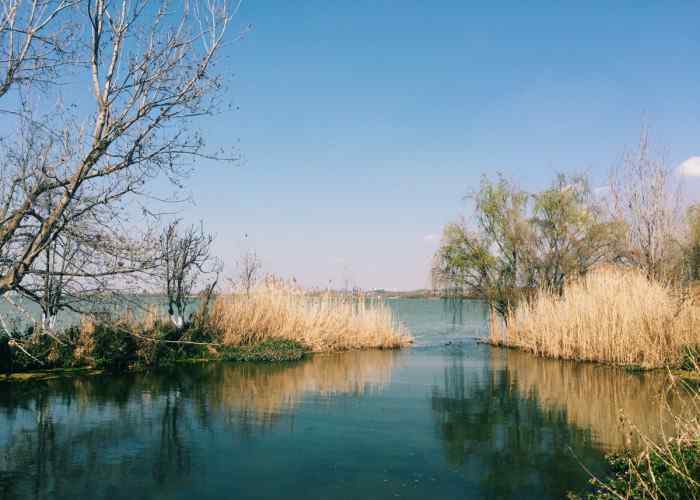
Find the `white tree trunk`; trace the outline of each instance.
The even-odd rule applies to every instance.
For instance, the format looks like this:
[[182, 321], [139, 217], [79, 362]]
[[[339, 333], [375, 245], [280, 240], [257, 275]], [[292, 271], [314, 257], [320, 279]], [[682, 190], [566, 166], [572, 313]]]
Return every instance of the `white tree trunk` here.
[[174, 313], [170, 315], [171, 319], [171, 320], [176, 328], [179, 330], [183, 328], [184, 324], [184, 320], [182, 316], [177, 313]]
[[42, 326], [43, 330], [50, 332], [53, 332], [55, 328], [56, 324], [56, 315], [48, 315], [48, 316], [44, 313], [42, 313]]

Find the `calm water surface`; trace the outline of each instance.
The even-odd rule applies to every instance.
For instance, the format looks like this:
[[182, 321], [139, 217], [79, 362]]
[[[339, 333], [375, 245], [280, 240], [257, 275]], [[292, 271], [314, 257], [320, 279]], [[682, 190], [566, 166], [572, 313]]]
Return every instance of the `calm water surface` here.
[[485, 308], [478, 302], [467, 303], [458, 311], [434, 300], [400, 300], [391, 304], [416, 337], [416, 347], [399, 352], [370, 351], [318, 356], [290, 365], [255, 365], [215, 364], [185, 367], [167, 373], [77, 378], [32, 386], [0, 383], [0, 499], [29, 498], [145, 498], [267, 498], [372, 499], [405, 498], [561, 498], [568, 490], [586, 487], [587, 476], [581, 465], [602, 473], [603, 454], [628, 442], [617, 425], [619, 408], [637, 419], [638, 425], [654, 428], [654, 398], [662, 389], [663, 377], [633, 374], [594, 365], [549, 361], [477, 344], [472, 338], [485, 334]]

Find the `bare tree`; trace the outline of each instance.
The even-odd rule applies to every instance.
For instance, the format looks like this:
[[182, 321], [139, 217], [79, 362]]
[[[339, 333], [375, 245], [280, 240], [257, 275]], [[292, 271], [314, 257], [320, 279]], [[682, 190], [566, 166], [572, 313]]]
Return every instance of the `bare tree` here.
[[254, 251], [246, 251], [241, 256], [237, 263], [237, 275], [233, 281], [234, 285], [240, 288], [249, 297], [251, 292], [255, 287], [259, 279], [259, 275], [262, 268], [262, 264]]
[[67, 15], [81, 0], [0, 0], [0, 99], [15, 86], [49, 82], [54, 79], [59, 68], [71, 62], [70, 44], [76, 34], [76, 25], [70, 22]]
[[[168, 303], [168, 311], [172, 321], [176, 328], [181, 329], [185, 323], [185, 314], [188, 307], [194, 300], [193, 294], [194, 288], [204, 280], [207, 275], [215, 275], [214, 284], [218, 281], [220, 266], [218, 262], [211, 254], [211, 246], [214, 240], [213, 235], [204, 233], [202, 226], [198, 228], [191, 226], [184, 229], [180, 229], [181, 222], [177, 220], [167, 226], [160, 239], [161, 251], [163, 262], [162, 278]], [[210, 297], [213, 291], [213, 286], [205, 286], [205, 297]]]
[[625, 222], [627, 246], [625, 258], [629, 263], [640, 268], [650, 277], [659, 279], [668, 277], [678, 271], [679, 258], [679, 231], [682, 218], [682, 206], [680, 185], [663, 156], [652, 151], [647, 128], [643, 128], [637, 150], [626, 153], [621, 162], [612, 172], [610, 177], [609, 196], [613, 217]]
[[139, 234], [138, 240], [126, 238], [123, 233], [78, 226], [71, 226], [56, 237], [46, 248], [44, 252], [34, 263], [17, 290], [22, 296], [38, 305], [42, 313], [40, 332], [55, 334], [56, 321], [60, 312], [65, 310], [77, 313], [96, 313], [100, 309], [132, 301], [132, 296], [143, 283], [152, 277], [158, 267], [159, 255], [154, 239], [148, 232]]
[[[0, 102], [15, 103], [6, 97], [12, 88], [27, 82], [26, 94], [39, 97], [39, 89], [31, 81], [49, 74], [55, 40], [63, 26], [55, 23], [59, 15], [68, 15], [76, 25], [73, 47], [78, 53], [75, 64], [69, 65], [78, 82], [89, 82], [95, 109], [61, 105], [58, 114], [40, 116], [31, 106], [33, 99], [21, 99], [15, 110], [4, 113], [15, 118], [16, 135], [0, 143], [0, 296], [19, 287], [36, 262], [62, 233], [84, 221], [106, 226], [133, 211], [128, 202], [146, 193], [144, 184], [160, 174], [174, 180], [187, 173], [186, 158], [205, 155], [202, 137], [188, 128], [191, 119], [215, 111], [214, 97], [221, 86], [221, 79], [213, 73], [212, 65], [223, 41], [232, 13], [226, 0], [191, 0], [173, 5], [166, 1], [126, 0], [47, 1], [11, 0], [5, 4], [24, 10], [23, 17], [3, 15], [0, 53], [7, 59]], [[21, 19], [24, 26], [36, 26], [21, 63], [17, 59], [17, 25]], [[43, 15], [33, 18], [32, 6], [42, 7]], [[60, 103], [68, 98], [57, 90]]]

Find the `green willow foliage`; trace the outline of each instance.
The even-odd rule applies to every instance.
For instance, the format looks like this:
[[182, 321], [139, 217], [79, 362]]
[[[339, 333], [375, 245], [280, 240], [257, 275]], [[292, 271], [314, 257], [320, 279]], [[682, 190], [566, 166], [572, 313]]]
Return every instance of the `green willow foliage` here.
[[503, 317], [526, 295], [537, 288], [546, 288], [561, 293], [566, 279], [572, 276], [585, 274], [592, 266], [605, 261], [614, 261], [620, 257], [624, 238], [624, 225], [605, 218], [584, 177], [559, 175], [549, 188], [537, 193], [529, 193], [518, 188], [501, 175], [494, 182], [486, 177], [482, 178], [480, 189], [469, 197], [474, 207], [472, 223], [460, 222], [445, 226], [442, 243], [434, 258], [433, 277], [437, 286], [453, 292], [481, 296]]

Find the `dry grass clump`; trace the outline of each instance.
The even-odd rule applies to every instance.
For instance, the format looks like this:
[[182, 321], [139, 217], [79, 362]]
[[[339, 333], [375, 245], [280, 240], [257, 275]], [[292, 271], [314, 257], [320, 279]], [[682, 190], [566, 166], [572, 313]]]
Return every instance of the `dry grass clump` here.
[[700, 308], [688, 297], [669, 286], [650, 280], [638, 271], [607, 267], [593, 272], [580, 280], [569, 283], [561, 296], [542, 290], [530, 301], [520, 304], [508, 317], [505, 325], [492, 321], [491, 343], [517, 347], [542, 356], [567, 359], [594, 361], [651, 368], [680, 364], [688, 349], [700, 346]]
[[394, 316], [389, 306], [379, 301], [371, 301], [361, 297], [333, 294], [310, 295], [301, 289], [281, 281], [269, 281], [247, 294], [231, 294], [218, 297], [212, 307], [209, 317], [212, 327], [220, 332], [224, 343], [230, 345], [248, 345], [275, 338], [294, 340], [317, 352], [323, 352], [370, 348], [397, 348], [408, 345], [411, 340]]

